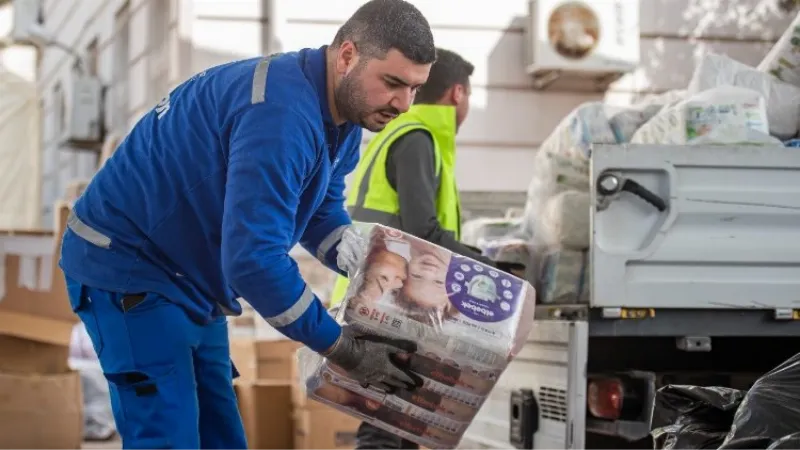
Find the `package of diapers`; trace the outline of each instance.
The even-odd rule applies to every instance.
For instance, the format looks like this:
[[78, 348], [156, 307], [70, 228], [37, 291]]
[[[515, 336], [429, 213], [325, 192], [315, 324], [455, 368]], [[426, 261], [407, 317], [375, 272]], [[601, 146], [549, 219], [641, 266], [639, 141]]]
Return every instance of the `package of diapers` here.
[[416, 353], [399, 355], [399, 359], [424, 380], [424, 386], [414, 391], [389, 394], [371, 387], [363, 387], [340, 368], [315, 355], [302, 357], [300, 361], [309, 398], [319, 401], [428, 448], [454, 448], [506, 367], [523, 346], [533, 325], [535, 290], [526, 281], [392, 228], [375, 224], [361, 224], [347, 230], [338, 248], [340, 267], [346, 267], [351, 281], [345, 299], [336, 315], [337, 320], [361, 333], [412, 340], [418, 344]]
[[569, 190], [588, 193], [590, 188], [590, 165], [589, 160], [581, 158], [573, 158], [540, 149], [535, 157], [532, 177], [528, 187], [526, 201], [520, 233], [522, 237], [536, 241], [537, 231], [536, 229], [539, 225], [539, 218], [550, 198], [561, 192]]
[[570, 158], [589, 159], [591, 144], [617, 144], [617, 139], [609, 124], [609, 120], [606, 111], [607, 106], [600, 102], [589, 102], [583, 104], [575, 109], [560, 122], [555, 129], [542, 144], [538, 150]]
[[757, 68], [761, 72], [767, 73], [780, 80], [793, 85], [800, 87], [800, 14], [798, 14], [787, 29], [761, 62]]
[[710, 53], [704, 56], [697, 66], [688, 89], [689, 94], [696, 94], [716, 87], [728, 85], [750, 89], [762, 95], [765, 101], [770, 134], [780, 139], [788, 139], [797, 135], [800, 124], [800, 87], [786, 83], [772, 76], [723, 55]]
[[539, 301], [544, 304], [569, 304], [588, 303], [590, 291], [589, 287], [588, 252], [576, 250], [560, 249], [549, 252], [543, 257], [538, 285]]
[[591, 197], [588, 191], [566, 190], [558, 193], [546, 200], [540, 213], [536, 216], [537, 222], [537, 243], [550, 247], [565, 248], [581, 250], [589, 248], [590, 244], [590, 221]]
[[665, 108], [641, 127], [630, 141], [635, 144], [691, 145], [716, 144], [735, 144], [780, 145], [781, 141], [769, 135], [769, 126], [764, 97], [759, 93], [750, 89], [731, 86], [720, 86], [694, 95], [676, 105]]

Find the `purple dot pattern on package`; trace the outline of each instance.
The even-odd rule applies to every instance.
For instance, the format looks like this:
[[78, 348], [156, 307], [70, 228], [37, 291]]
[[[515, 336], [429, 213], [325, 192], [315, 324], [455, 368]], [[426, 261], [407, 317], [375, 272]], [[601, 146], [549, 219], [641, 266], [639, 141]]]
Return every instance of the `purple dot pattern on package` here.
[[512, 317], [517, 308], [518, 293], [521, 289], [521, 281], [503, 272], [465, 257], [453, 255], [446, 278], [446, 288], [450, 301], [459, 312], [468, 318], [480, 322], [500, 322]]

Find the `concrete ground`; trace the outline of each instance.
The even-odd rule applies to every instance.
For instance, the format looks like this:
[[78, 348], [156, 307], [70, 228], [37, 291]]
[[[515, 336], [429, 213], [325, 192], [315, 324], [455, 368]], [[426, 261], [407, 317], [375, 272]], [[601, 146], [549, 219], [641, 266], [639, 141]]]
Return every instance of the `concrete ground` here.
[[122, 445], [118, 437], [116, 437], [108, 441], [102, 442], [84, 442], [81, 449], [121, 449]]

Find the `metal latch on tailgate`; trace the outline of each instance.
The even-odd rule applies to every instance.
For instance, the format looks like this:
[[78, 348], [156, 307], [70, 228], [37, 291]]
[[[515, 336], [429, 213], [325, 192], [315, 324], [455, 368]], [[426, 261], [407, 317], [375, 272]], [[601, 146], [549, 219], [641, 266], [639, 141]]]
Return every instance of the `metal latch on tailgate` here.
[[602, 197], [614, 197], [625, 191], [635, 195], [642, 199], [654, 207], [660, 212], [665, 211], [668, 206], [666, 201], [659, 196], [637, 182], [633, 180], [611, 172], [604, 172], [597, 178], [596, 187], [597, 193]]

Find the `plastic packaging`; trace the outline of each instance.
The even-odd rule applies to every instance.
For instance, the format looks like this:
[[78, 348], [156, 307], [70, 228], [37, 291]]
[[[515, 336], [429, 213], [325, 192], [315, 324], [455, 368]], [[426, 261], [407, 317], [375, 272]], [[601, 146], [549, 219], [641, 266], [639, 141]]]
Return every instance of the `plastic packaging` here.
[[800, 14], [797, 16], [768, 53], [758, 66], [758, 70], [762, 72], [768, 73], [778, 79], [796, 86], [800, 86]]
[[695, 95], [674, 106], [665, 108], [638, 130], [632, 139], [631, 143], [642, 144], [690, 145], [711, 144], [739, 144], [782, 145], [780, 140], [770, 136], [765, 100], [761, 94], [750, 89], [731, 86], [720, 86]]
[[589, 160], [561, 155], [540, 149], [535, 158], [532, 178], [528, 187], [525, 209], [523, 214], [522, 237], [535, 240], [539, 218], [542, 213], [547, 202], [558, 193], [570, 190], [580, 192], [589, 192], [590, 185], [589, 170]]
[[418, 343], [419, 351], [406, 357], [410, 368], [424, 379], [425, 385], [411, 393], [400, 392], [390, 396], [376, 389], [362, 387], [339, 368], [307, 352], [298, 361], [310, 397], [428, 448], [454, 448], [506, 366], [522, 348], [532, 327], [535, 302], [535, 290], [523, 280], [394, 229], [380, 225], [359, 225], [347, 230], [339, 247], [340, 266], [347, 267], [351, 280], [346, 297], [336, 316], [338, 321], [365, 333], [411, 339]]
[[536, 216], [537, 222], [537, 241], [549, 247], [562, 247], [582, 250], [590, 247], [590, 219], [591, 197], [588, 192], [575, 190], [565, 190], [554, 195], [544, 202], [541, 212]]
[[732, 425], [724, 444], [728, 444], [734, 440], [749, 437], [757, 437], [777, 440], [800, 430], [800, 354], [797, 354], [758, 379], [748, 391], [734, 417]]
[[744, 395], [743, 391], [721, 387], [705, 387], [678, 385], [668, 385], [658, 390], [655, 400], [651, 433], [655, 449], [712, 449], [719, 448], [729, 430], [734, 414]]
[[561, 121], [539, 148], [539, 152], [544, 152], [569, 158], [587, 159], [590, 155], [590, 148], [592, 144], [617, 144], [617, 138], [610, 126], [607, 111], [607, 106], [600, 102], [589, 102], [581, 105], [574, 110]]
[[546, 304], [571, 304], [588, 303], [590, 291], [589, 287], [588, 252], [564, 249], [557, 249], [544, 254], [541, 264], [541, 271], [538, 283], [539, 302]]
[[116, 427], [113, 415], [108, 383], [98, 362], [90, 360], [70, 357], [69, 364], [72, 369], [78, 371], [80, 375], [83, 398], [83, 419], [84, 423], [83, 436], [86, 441], [104, 441], [113, 437], [116, 433]]
[[697, 65], [688, 89], [689, 93], [696, 94], [717, 87], [727, 85], [750, 89], [762, 95], [765, 100], [770, 134], [781, 139], [788, 139], [796, 136], [800, 125], [800, 89], [796, 86], [783, 82], [770, 75], [723, 55], [710, 53], [705, 55]]

